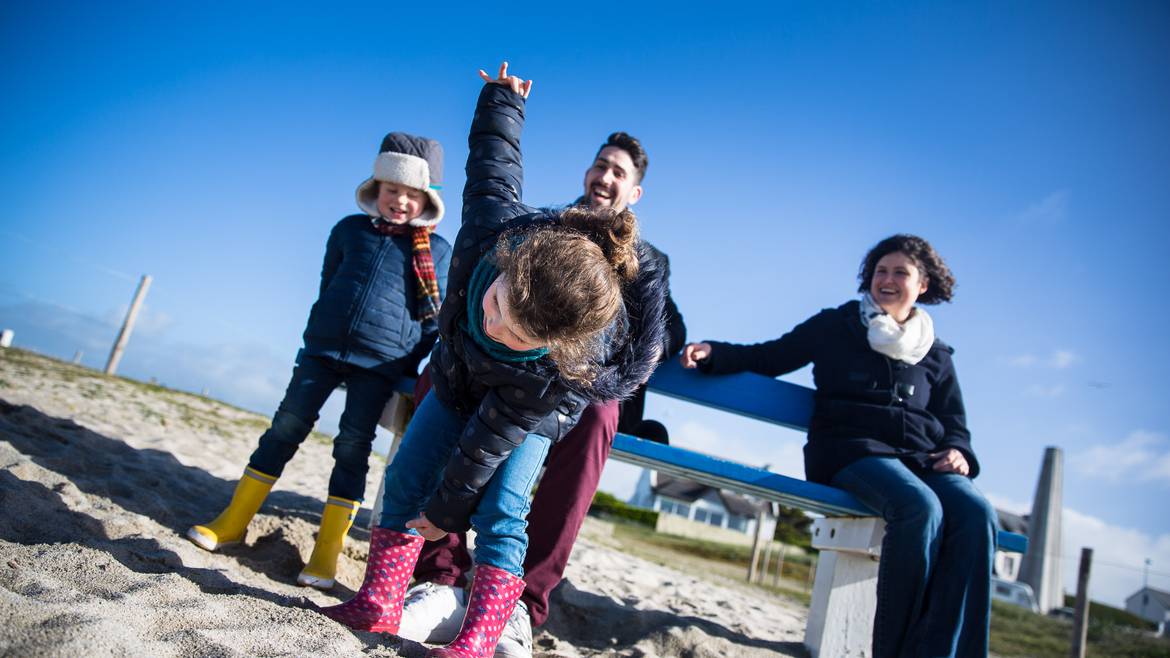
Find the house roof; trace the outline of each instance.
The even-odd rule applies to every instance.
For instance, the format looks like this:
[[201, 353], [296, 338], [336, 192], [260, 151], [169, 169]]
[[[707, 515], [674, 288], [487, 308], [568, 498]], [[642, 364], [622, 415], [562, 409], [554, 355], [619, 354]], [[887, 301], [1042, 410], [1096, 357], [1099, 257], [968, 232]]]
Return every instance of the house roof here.
[[694, 502], [708, 493], [713, 491], [717, 493], [724, 507], [733, 515], [754, 518], [763, 510], [771, 511], [771, 505], [764, 501], [758, 501], [730, 491], [718, 489], [706, 485], [682, 478], [678, 478], [658, 472], [655, 485], [651, 489], [656, 494], [687, 502]]
[[1146, 592], [1164, 609], [1170, 610], [1170, 592], [1160, 590], [1147, 586], [1137, 591], [1126, 600], [1131, 599], [1140, 595], [1144, 592]]
[[1021, 515], [999, 509], [996, 509], [1000, 525], [1003, 530], [1010, 532], [1027, 536], [1029, 528], [1029, 517], [1026, 515]]

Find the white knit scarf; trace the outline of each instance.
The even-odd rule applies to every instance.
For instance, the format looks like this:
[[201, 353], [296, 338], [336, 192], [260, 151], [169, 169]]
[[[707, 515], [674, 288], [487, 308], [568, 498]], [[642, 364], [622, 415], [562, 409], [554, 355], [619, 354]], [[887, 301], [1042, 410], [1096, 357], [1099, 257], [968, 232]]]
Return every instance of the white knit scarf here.
[[933, 321], [928, 313], [922, 308], [915, 306], [907, 320], [901, 325], [879, 306], [868, 292], [861, 296], [860, 319], [867, 328], [867, 339], [872, 349], [891, 358], [913, 365], [922, 360], [929, 351], [934, 341]]

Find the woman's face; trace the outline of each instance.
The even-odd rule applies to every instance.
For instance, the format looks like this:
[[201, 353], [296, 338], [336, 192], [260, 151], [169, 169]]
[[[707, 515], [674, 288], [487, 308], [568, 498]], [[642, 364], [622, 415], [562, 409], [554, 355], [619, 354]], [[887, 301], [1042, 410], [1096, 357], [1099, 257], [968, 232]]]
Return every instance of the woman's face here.
[[887, 313], [900, 323], [906, 321], [918, 297], [927, 290], [927, 281], [916, 264], [902, 252], [892, 252], [882, 257], [876, 264], [871, 282], [870, 293], [877, 304]]
[[482, 298], [483, 317], [483, 330], [491, 339], [515, 351], [526, 351], [543, 347], [542, 343], [526, 335], [516, 322], [507, 303], [508, 284], [505, 278], [502, 274], [489, 287]]

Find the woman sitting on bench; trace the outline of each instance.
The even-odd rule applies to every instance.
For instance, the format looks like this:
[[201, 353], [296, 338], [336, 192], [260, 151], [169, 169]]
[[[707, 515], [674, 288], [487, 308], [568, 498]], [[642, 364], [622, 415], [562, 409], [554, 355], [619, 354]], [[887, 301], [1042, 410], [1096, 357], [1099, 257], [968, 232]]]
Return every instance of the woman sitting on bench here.
[[865, 257], [859, 274], [861, 298], [818, 313], [778, 339], [751, 346], [710, 341], [686, 345], [681, 358], [684, 366], [715, 375], [747, 371], [775, 377], [814, 363], [815, 403], [805, 448], [806, 479], [844, 489], [880, 514], [887, 523], [879, 569], [873, 648], [875, 658], [898, 656], [987, 656], [991, 575], [996, 533], [996, 512], [970, 481], [980, 472], [966, 425], [964, 407], [949, 346], [935, 338], [931, 317], [918, 305], [950, 301], [956, 281], [929, 242], [911, 235], [896, 235], [879, 242]]

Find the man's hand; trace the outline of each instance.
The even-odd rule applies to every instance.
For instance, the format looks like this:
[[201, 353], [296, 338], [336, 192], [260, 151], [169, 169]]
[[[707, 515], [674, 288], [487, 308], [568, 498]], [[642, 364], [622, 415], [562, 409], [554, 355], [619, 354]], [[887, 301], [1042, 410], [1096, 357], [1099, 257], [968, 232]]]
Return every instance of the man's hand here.
[[953, 472], [965, 476], [971, 471], [968, 463], [961, 451], [951, 448], [944, 451], [930, 454], [929, 457], [936, 460], [932, 466], [933, 470], [937, 472]]
[[500, 67], [498, 77], [494, 79], [482, 69], [479, 70], [480, 77], [488, 84], [497, 84], [508, 87], [518, 94], [527, 99], [530, 93], [533, 83], [532, 79], [525, 81], [516, 76], [507, 74], [508, 63], [505, 60]]
[[433, 525], [423, 513], [418, 518], [407, 522], [406, 526], [415, 530], [428, 541], [436, 541], [445, 537], [448, 533]]
[[692, 369], [697, 367], [698, 363], [709, 357], [712, 349], [710, 344], [703, 342], [687, 344], [682, 351], [680, 357], [680, 361], [684, 368]]

